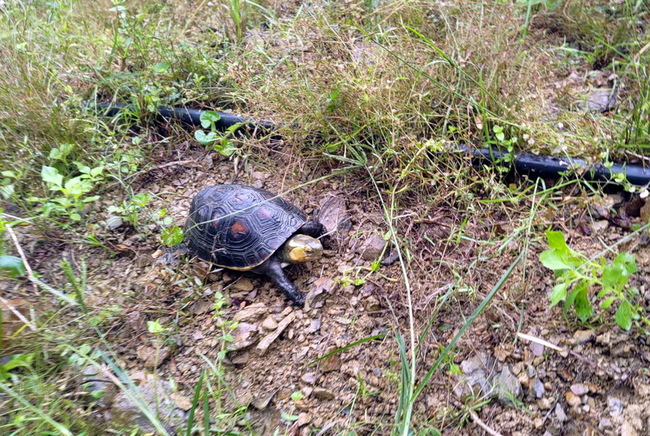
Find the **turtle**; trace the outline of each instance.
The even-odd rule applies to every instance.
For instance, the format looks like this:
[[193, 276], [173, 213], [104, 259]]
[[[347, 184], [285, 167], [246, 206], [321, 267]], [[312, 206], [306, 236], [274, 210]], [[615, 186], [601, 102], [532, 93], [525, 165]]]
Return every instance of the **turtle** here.
[[324, 226], [316, 220], [309, 220], [306, 214], [298, 208], [281, 197], [265, 190], [238, 184], [220, 184], [204, 188], [193, 198], [184, 231], [187, 251], [191, 254], [221, 267], [239, 271], [249, 271], [268, 276], [285, 294], [296, 305], [302, 307], [305, 302], [305, 296], [287, 276], [282, 268], [287, 264], [315, 261], [322, 255], [323, 247], [319, 239], [326, 231]]

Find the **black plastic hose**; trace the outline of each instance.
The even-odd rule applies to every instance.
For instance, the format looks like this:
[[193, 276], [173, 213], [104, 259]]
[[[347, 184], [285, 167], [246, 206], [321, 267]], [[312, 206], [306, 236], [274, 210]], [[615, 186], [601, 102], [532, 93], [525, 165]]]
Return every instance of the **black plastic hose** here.
[[[613, 181], [616, 174], [624, 174], [628, 182], [635, 185], [646, 185], [650, 183], [650, 168], [637, 165], [615, 163], [607, 166], [600, 164], [589, 165], [585, 160], [576, 158], [561, 158], [550, 156], [538, 155], [531, 153], [515, 153], [513, 160], [514, 167], [517, 171], [540, 177], [556, 177], [563, 174], [570, 176], [578, 176], [590, 180]], [[485, 161], [495, 163], [505, 158], [509, 153], [493, 149], [471, 149], [464, 146], [461, 150]]]
[[[515, 153], [512, 161], [515, 168], [518, 172], [525, 173], [540, 177], [556, 177], [564, 175], [599, 181], [614, 181], [615, 175], [623, 173], [629, 183], [642, 186], [650, 184], [650, 169], [640, 165], [622, 164], [615, 163], [607, 166], [600, 164], [589, 165], [585, 160], [576, 158], [561, 158], [530, 153]], [[268, 133], [276, 129], [277, 125], [271, 121], [259, 120], [230, 113], [214, 111], [221, 117], [214, 125], [220, 130], [225, 130], [234, 125], [239, 124], [245, 129], [250, 132]], [[158, 107], [156, 117], [161, 120], [174, 119], [193, 126], [201, 126], [200, 118], [203, 110], [180, 107]], [[474, 149], [463, 145], [459, 150], [481, 160], [495, 164], [503, 161], [508, 153], [495, 149]], [[106, 116], [114, 116], [127, 106], [115, 103], [99, 103], [94, 106], [103, 109]]]

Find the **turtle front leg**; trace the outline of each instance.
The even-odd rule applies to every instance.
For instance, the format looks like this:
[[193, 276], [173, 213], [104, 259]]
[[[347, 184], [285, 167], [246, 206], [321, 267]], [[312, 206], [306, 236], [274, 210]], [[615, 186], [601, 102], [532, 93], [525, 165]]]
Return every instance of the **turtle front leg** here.
[[282, 267], [280, 262], [277, 258], [273, 257], [260, 266], [254, 269], [255, 272], [264, 274], [271, 278], [275, 285], [281, 289], [290, 300], [299, 307], [303, 307], [305, 303], [305, 296], [287, 276]]

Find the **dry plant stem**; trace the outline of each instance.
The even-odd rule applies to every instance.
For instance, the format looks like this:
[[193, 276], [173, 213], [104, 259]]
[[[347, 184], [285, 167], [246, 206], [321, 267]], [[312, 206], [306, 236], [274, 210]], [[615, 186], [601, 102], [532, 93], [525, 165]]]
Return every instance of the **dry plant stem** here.
[[12, 313], [32, 331], [36, 331], [36, 328], [18, 311], [11, 305], [9, 301], [8, 301], [2, 297], [0, 297], [0, 303], [1, 303], [7, 307]]
[[469, 414], [474, 422], [487, 432], [489, 435], [494, 436], [503, 436], [502, 434], [492, 429], [485, 424], [474, 412], [470, 411], [469, 410]]
[[562, 348], [549, 342], [539, 338], [529, 335], [523, 333], [517, 332], [516, 335], [522, 339], [530, 341], [554, 350], [558, 352], [563, 353], [562, 352], [570, 354], [575, 357], [590, 365], [595, 366], [602, 370], [607, 370], [596, 362], [573, 351], [565, 348]]
[[10, 236], [27, 272], [28, 279], [33, 285], [37, 293], [39, 287], [51, 293], [61, 299], [74, 306], [78, 306], [78, 303], [69, 297], [53, 288], [35, 277], [31, 268], [14, 232], [10, 226], [6, 225], [5, 228], [7, 232]]

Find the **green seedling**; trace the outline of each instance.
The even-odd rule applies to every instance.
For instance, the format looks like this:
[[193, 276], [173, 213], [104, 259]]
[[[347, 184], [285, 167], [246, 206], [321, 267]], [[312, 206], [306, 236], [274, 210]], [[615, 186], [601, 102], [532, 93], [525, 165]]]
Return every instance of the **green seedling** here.
[[224, 156], [229, 157], [237, 151], [237, 148], [229, 137], [237, 130], [241, 127], [242, 123], [237, 123], [231, 126], [222, 134], [219, 133], [217, 129], [216, 124], [221, 118], [217, 112], [211, 111], [206, 111], [201, 114], [200, 118], [201, 124], [204, 129], [209, 129], [209, 131], [197, 130], [195, 133], [195, 138], [201, 145], [212, 146], [215, 151]]
[[540, 254], [540, 260], [544, 266], [556, 272], [556, 283], [550, 296], [551, 307], [563, 302], [563, 311], [565, 316], [572, 307], [581, 322], [586, 322], [591, 319], [594, 312], [592, 303], [593, 299], [598, 299], [600, 308], [605, 309], [618, 306], [615, 313], [615, 322], [622, 329], [629, 330], [635, 321], [650, 325], [650, 321], [641, 316], [642, 308], [634, 302], [639, 293], [638, 289], [627, 286], [630, 276], [637, 272], [636, 262], [634, 256], [625, 252], [618, 254], [614, 260], [608, 264], [604, 258], [592, 260], [572, 249], [567, 245], [564, 234], [557, 231], [546, 231], [549, 248]]

